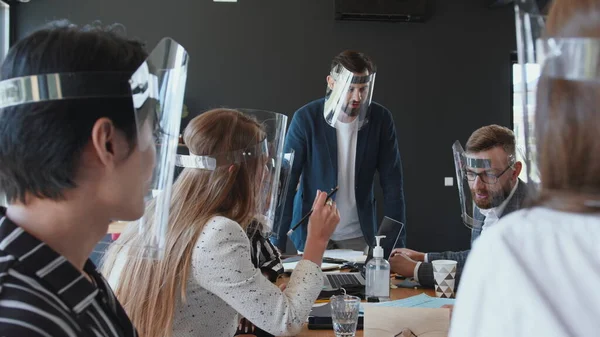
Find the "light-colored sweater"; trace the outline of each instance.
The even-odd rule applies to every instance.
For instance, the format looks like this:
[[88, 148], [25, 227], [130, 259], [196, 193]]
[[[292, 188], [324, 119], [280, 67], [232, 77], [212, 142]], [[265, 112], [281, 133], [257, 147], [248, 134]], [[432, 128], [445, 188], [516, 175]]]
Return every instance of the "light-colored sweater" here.
[[[193, 252], [191, 273], [187, 282], [186, 302], [177, 304], [173, 327], [173, 337], [201, 336], [214, 337], [230, 337], [234, 335], [241, 315], [263, 330], [275, 335], [295, 335], [301, 330], [315, 301], [323, 286], [323, 276], [320, 267], [311, 261], [303, 260], [298, 264], [284, 292], [262, 275], [260, 270], [254, 267], [251, 261], [251, 247], [248, 237], [239, 224], [227, 218], [218, 216], [208, 221], [199, 237]], [[114, 287], [120, 271], [111, 273], [109, 280]], [[157, 279], [156, 286], [161, 283]]]
[[450, 337], [468, 337], [541, 336], [548, 337], [577, 336], [598, 336], [600, 331], [600, 294], [597, 290], [600, 279], [600, 214], [567, 213], [540, 207], [515, 212], [505, 216], [476, 241], [466, 264], [452, 317]]

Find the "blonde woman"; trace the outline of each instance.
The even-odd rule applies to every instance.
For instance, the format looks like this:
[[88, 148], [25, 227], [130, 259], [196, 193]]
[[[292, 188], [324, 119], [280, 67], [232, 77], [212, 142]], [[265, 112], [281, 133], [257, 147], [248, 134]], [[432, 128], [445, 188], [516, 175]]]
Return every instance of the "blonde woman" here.
[[[284, 292], [273, 284], [252, 264], [250, 243], [244, 229], [255, 219], [256, 210], [261, 208], [257, 184], [263, 180], [265, 163], [261, 158], [224, 165], [219, 164], [225, 154], [241, 150], [243, 154], [252, 153], [265, 138], [265, 130], [256, 120], [236, 110], [216, 109], [204, 113], [192, 120], [184, 131], [184, 140], [193, 155], [220, 158], [213, 169], [185, 168], [173, 186], [165, 259], [159, 261], [140, 258], [132, 247], [128, 252], [119, 244], [113, 245], [106, 254], [103, 269], [121, 302], [143, 337], [184, 336], [233, 336], [238, 325], [239, 316], [243, 316], [260, 328], [274, 335], [294, 335], [300, 331], [322, 287], [323, 282], [320, 264], [329, 239], [340, 218], [334, 203], [326, 203], [326, 193], [317, 191], [309, 223], [307, 247]], [[135, 226], [129, 226], [117, 242], [143, 246], [143, 237], [137, 233]]]

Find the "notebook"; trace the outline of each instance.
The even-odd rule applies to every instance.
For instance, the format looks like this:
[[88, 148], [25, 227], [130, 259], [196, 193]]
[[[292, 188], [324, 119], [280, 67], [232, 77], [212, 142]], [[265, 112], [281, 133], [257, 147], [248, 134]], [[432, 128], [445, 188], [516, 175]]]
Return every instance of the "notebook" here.
[[364, 315], [364, 336], [398, 336], [404, 331], [410, 331], [410, 333], [401, 336], [447, 337], [449, 331], [450, 321], [450, 311], [446, 309], [420, 308], [386, 307], [368, 306]]
[[454, 305], [455, 299], [442, 298], [432, 297], [422, 293], [422, 294], [399, 300], [375, 303], [369, 303], [361, 304], [361, 312], [365, 312], [364, 311], [366, 307], [383, 307], [406, 308], [440, 308], [444, 305]]

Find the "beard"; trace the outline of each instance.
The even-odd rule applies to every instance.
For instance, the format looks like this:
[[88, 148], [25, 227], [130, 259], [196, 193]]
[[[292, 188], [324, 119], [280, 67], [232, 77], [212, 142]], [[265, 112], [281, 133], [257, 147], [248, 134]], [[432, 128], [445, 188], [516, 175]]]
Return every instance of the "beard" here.
[[362, 103], [356, 108], [351, 108], [353, 107], [349, 104], [346, 104], [342, 109], [342, 110], [346, 115], [350, 117], [354, 117], [358, 116], [361, 110], [363, 104]]
[[[500, 190], [492, 191], [484, 189], [471, 189], [472, 198], [479, 209], [488, 209], [500, 206], [509, 196], [512, 190], [512, 187], [508, 181]], [[482, 199], [478, 199], [477, 194], [485, 195], [488, 198]]]

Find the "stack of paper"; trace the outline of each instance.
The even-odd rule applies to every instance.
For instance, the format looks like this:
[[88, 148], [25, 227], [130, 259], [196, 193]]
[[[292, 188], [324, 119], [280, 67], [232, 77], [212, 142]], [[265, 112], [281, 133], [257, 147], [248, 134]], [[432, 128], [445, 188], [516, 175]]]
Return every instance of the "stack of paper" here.
[[364, 263], [366, 259], [366, 256], [363, 251], [357, 251], [346, 249], [336, 249], [332, 250], [326, 250], [323, 257], [345, 260], [351, 262]]
[[375, 303], [369, 303], [361, 304], [361, 312], [364, 312], [364, 306], [388, 307], [415, 308], [440, 308], [444, 305], [454, 305], [455, 299], [439, 298], [435, 297], [431, 297], [423, 293], [422, 294], [407, 298], [399, 300]]
[[416, 307], [411, 308], [367, 306], [364, 318], [364, 337], [398, 336], [403, 332], [402, 336], [447, 337], [450, 324], [450, 317], [449, 310], [445, 309], [420, 308]]

